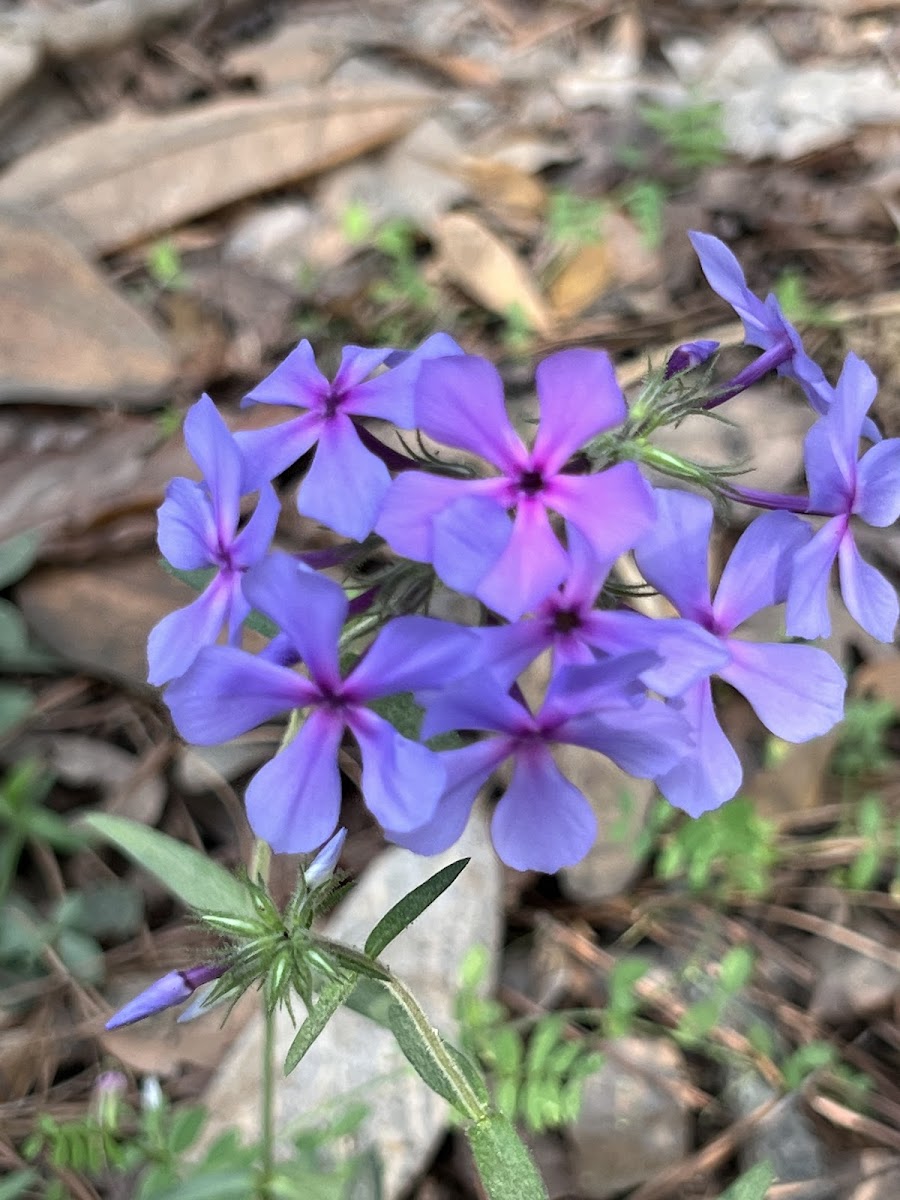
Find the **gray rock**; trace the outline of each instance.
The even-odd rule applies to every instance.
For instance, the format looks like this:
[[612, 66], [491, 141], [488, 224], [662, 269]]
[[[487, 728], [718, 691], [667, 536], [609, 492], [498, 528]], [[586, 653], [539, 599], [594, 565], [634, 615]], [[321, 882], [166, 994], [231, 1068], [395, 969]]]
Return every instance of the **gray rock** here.
[[[754, 1126], [740, 1148], [741, 1168], [745, 1170], [757, 1163], [768, 1160], [779, 1183], [784, 1183], [819, 1179], [829, 1173], [831, 1166], [826, 1149], [803, 1110], [802, 1101], [797, 1093], [790, 1093]], [[737, 1119], [747, 1116], [767, 1101], [777, 1096], [777, 1092], [753, 1070], [735, 1068], [730, 1070], [724, 1093], [725, 1101]]]
[[290, 285], [296, 285], [302, 268], [309, 260], [310, 243], [317, 222], [309, 206], [299, 201], [287, 201], [265, 207], [245, 218], [233, 230], [224, 249], [225, 260], [241, 263], [268, 277]]
[[41, 56], [39, 46], [29, 39], [12, 37], [0, 40], [0, 104], [19, 90], [36, 72]]
[[607, 1044], [604, 1067], [586, 1080], [581, 1115], [568, 1132], [574, 1145], [575, 1168], [579, 1194], [586, 1200], [604, 1200], [651, 1177], [654, 1173], [682, 1159], [689, 1149], [690, 1114], [678, 1094], [678, 1084], [687, 1079], [683, 1054], [667, 1039], [624, 1038]]

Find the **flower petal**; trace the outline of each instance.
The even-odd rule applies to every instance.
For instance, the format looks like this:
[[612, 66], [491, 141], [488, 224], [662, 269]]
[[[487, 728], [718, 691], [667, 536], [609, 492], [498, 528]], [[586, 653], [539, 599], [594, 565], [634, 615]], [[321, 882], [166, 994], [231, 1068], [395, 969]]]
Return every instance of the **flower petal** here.
[[334, 395], [350, 398], [346, 395], [356, 389], [376, 370], [383, 365], [393, 352], [391, 348], [379, 348], [369, 349], [354, 345], [347, 345], [342, 349], [340, 365], [331, 385], [331, 390]]
[[313, 710], [297, 734], [288, 744], [257, 772], [247, 788], [245, 800], [249, 822], [255, 835], [265, 841], [278, 853], [307, 853], [314, 850], [333, 834], [339, 818], [341, 786], [337, 757], [343, 731], [342, 721], [331, 711]]
[[[629, 774], [641, 778], [653, 778], [670, 769], [687, 754], [691, 753], [687, 723], [677, 711], [659, 701], [647, 700], [636, 710], [630, 703], [607, 703], [597, 712], [584, 712], [566, 721], [555, 729], [554, 736], [557, 740], [592, 749], [604, 755]], [[573, 671], [594, 669], [575, 667]]]
[[469, 355], [455, 355], [426, 361], [421, 366], [417, 381], [415, 407], [416, 424], [428, 435], [444, 445], [466, 450], [480, 456], [506, 472], [512, 472], [527, 459], [527, 453], [507, 414], [501, 377], [495, 367], [485, 359]]
[[422, 363], [433, 358], [460, 355], [464, 353], [452, 337], [443, 333], [436, 333], [425, 340], [418, 348], [395, 363], [389, 360], [391, 370], [356, 386], [345, 399], [342, 408], [345, 413], [363, 415], [389, 420], [400, 428], [409, 429], [415, 428], [415, 389]]
[[829, 635], [831, 625], [828, 609], [829, 583], [832, 565], [847, 529], [847, 519], [841, 515], [829, 520], [795, 555], [793, 573], [788, 593], [785, 620], [787, 634], [791, 637], [800, 637], [810, 640]]
[[232, 573], [219, 573], [194, 603], [168, 614], [152, 629], [148, 639], [148, 682], [160, 686], [184, 674], [189, 668], [202, 648], [216, 643], [231, 606], [233, 589], [241, 587], [239, 578]]
[[658, 513], [656, 523], [640, 540], [635, 548], [635, 556], [639, 569], [648, 582], [671, 601], [682, 616], [702, 624], [712, 615], [708, 578], [708, 553], [713, 514], [711, 503], [704, 498], [673, 489], [654, 489]]
[[714, 236], [697, 231], [690, 231], [688, 235], [700, 262], [704, 274], [711, 288], [735, 310], [744, 323], [748, 343], [759, 346], [759, 333], [769, 327], [771, 320], [763, 302], [748, 289], [743, 270], [735, 256], [725, 244]]
[[308, 340], [303, 339], [293, 351], [242, 400], [242, 407], [257, 403], [304, 408], [316, 408], [323, 404], [331, 389], [329, 382], [317, 367], [313, 350]]
[[426, 711], [420, 735], [425, 739], [453, 730], [476, 730], [504, 732], [515, 735], [535, 729], [534, 719], [526, 708], [511, 696], [497, 679], [483, 672], [479, 672], [453, 686], [424, 696]]
[[540, 409], [540, 420], [532, 454], [534, 462], [547, 474], [554, 474], [561, 469], [569, 458], [594, 436], [624, 421], [627, 411], [609, 356], [605, 352], [586, 349], [570, 349], [553, 354], [538, 364], [535, 377]]
[[544, 505], [537, 499], [522, 498], [516, 511], [511, 535], [500, 556], [478, 585], [475, 593], [484, 604], [508, 619], [514, 620], [536, 607], [565, 577], [568, 570], [568, 558], [551, 526]]
[[189, 409], [184, 420], [184, 439], [192, 457], [200, 468], [209, 494], [217, 531], [223, 543], [231, 541], [238, 523], [241, 491], [242, 463], [241, 452], [210, 397], [204, 393], [198, 402]]
[[439, 619], [416, 615], [397, 617], [385, 625], [345, 682], [345, 695], [367, 700], [395, 693], [445, 687], [451, 682], [474, 669], [478, 661], [479, 645], [475, 631]]
[[740, 537], [724, 569], [713, 604], [716, 629], [721, 633], [730, 632], [758, 610], [783, 602], [788, 594], [795, 557], [798, 551], [811, 540], [812, 532], [808, 524], [790, 512], [772, 511], [755, 518]]
[[866, 417], [876, 397], [878, 386], [877, 380], [868, 364], [851, 351], [847, 354], [826, 419], [826, 425], [830, 433], [833, 454], [845, 478], [855, 482], [859, 443]]
[[661, 660], [641, 672], [640, 678], [647, 687], [665, 697], [679, 696], [690, 685], [714, 673], [729, 661], [729, 655], [719, 638], [694, 622], [679, 618], [651, 618], [629, 611], [601, 611], [592, 613], [581, 634], [586, 642], [608, 654], [622, 654], [650, 650]]
[[856, 501], [853, 511], [867, 524], [878, 527], [885, 527], [894, 523], [900, 518], [900, 439], [894, 438], [884, 441], [868, 450], [858, 464]]
[[432, 523], [434, 518], [448, 506], [467, 494], [467, 481], [409, 470], [399, 475], [394, 480], [386, 496], [375, 526], [376, 531], [398, 555], [422, 562], [431, 562], [433, 553]]
[[669, 802], [694, 817], [717, 808], [735, 795], [742, 783], [742, 768], [737, 755], [718, 723], [713, 705], [711, 689], [708, 681], [701, 681], [688, 690], [679, 700], [679, 712], [687, 719], [694, 743], [691, 749], [677, 765], [656, 779], [658, 788]]
[[347, 723], [359, 744], [362, 757], [362, 774], [361, 789], [365, 804], [383, 827], [399, 833], [403, 833], [427, 823], [434, 814], [446, 781], [446, 769], [438, 755], [423, 745], [401, 736], [391, 724], [370, 710], [358, 708], [349, 712]]
[[556, 639], [550, 622], [543, 618], [521, 620], [504, 625], [486, 626], [474, 630], [479, 642], [481, 662], [507, 688], [527, 666], [545, 650], [554, 645]]
[[207, 493], [201, 484], [178, 476], [167, 485], [165, 500], [157, 511], [158, 521], [157, 543], [164, 557], [174, 567], [181, 570], [192, 570], [213, 565], [213, 552], [217, 544], [217, 535], [212, 508]]
[[431, 855], [443, 852], [455, 843], [463, 833], [479, 790], [510, 752], [508, 740], [501, 738], [493, 738], [480, 741], [459, 749], [443, 752], [439, 756], [446, 769], [447, 777], [446, 785], [433, 817], [423, 825], [403, 833], [385, 830], [385, 835], [389, 840], [420, 854]]
[[748, 700], [765, 726], [778, 737], [791, 742], [803, 742], [824, 734], [842, 719], [846, 679], [839, 665], [824, 651], [813, 647], [790, 644], [762, 644], [729, 639], [732, 662], [718, 673]]
[[324, 420], [318, 412], [311, 412], [289, 421], [261, 429], [238, 432], [234, 436], [243, 457], [242, 493], [256, 491], [294, 464], [317, 440]]
[[266, 484], [260, 488], [257, 506], [244, 528], [238, 535], [231, 547], [232, 560], [236, 566], [245, 569], [251, 566], [264, 557], [270, 547], [281, 511], [280, 500], [271, 484]]
[[318, 444], [313, 462], [300, 487], [297, 498], [298, 511], [303, 515], [313, 518], [346, 537], [362, 541], [372, 530], [391, 484], [391, 477], [384, 463], [362, 445], [351, 419], [339, 413], [322, 424]]
[[201, 649], [189, 671], [171, 683], [164, 696], [177, 728], [186, 741], [201, 745], [219, 744], [247, 731], [284, 712], [307, 705], [318, 696], [312, 685], [291, 670], [263, 660], [239, 649], [223, 646], [208, 646]]
[[472, 494], [471, 483], [465, 485], [469, 493], [435, 514], [432, 523], [432, 561], [436, 572], [444, 583], [463, 594], [475, 594], [480, 583], [499, 561], [512, 540], [514, 527], [503, 507], [495, 501], [483, 496]]
[[656, 516], [654, 492], [634, 463], [625, 462], [591, 475], [557, 475], [545, 491], [545, 504], [559, 513], [586, 538], [598, 560], [611, 563], [622, 553], [631, 549], [653, 524]]
[[270, 618], [288, 635], [317, 684], [333, 689], [340, 685], [337, 645], [347, 615], [348, 601], [343, 589], [334, 581], [318, 574], [289, 555], [279, 553], [271, 555], [249, 570], [244, 578], [243, 589], [246, 597], [254, 608]]
[[811, 508], [818, 511], [838, 514], [849, 511], [852, 505], [856, 479], [856, 463], [846, 467], [846, 456], [839, 462], [834, 455], [832, 434], [827, 419], [823, 417], [810, 428], [804, 439], [804, 458]]
[[560, 771], [546, 747], [535, 745], [526, 752], [517, 754], [511, 782], [496, 808], [491, 825], [492, 838], [496, 851], [503, 862], [517, 870], [534, 870], [550, 873], [579, 862], [590, 849], [597, 835], [596, 817], [584, 796]]
[[898, 618], [898, 599], [896, 591], [884, 576], [861, 558], [852, 535], [849, 531], [840, 542], [839, 559], [841, 590], [847, 609], [860, 626], [877, 639], [884, 642], [892, 642]]

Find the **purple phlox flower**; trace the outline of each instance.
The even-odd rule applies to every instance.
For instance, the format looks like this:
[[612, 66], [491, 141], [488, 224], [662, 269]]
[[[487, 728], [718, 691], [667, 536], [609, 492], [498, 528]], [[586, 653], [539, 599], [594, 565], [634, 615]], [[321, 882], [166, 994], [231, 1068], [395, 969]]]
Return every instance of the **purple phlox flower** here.
[[158, 545], [170, 565], [183, 570], [216, 567], [216, 574], [202, 594], [191, 604], [166, 616], [152, 630], [148, 640], [149, 683], [161, 685], [185, 672], [202, 646], [214, 643], [226, 623], [231, 643], [237, 641], [243, 620], [251, 610], [241, 591], [242, 574], [268, 552], [281, 507], [270, 483], [260, 484], [258, 506], [244, 528], [239, 531], [242, 466], [241, 453], [210, 397], [204, 394], [185, 416], [184, 434], [187, 447], [203, 474], [203, 484], [181, 477], [171, 480], [159, 511]]
[[[718, 639], [729, 660], [714, 672], [745, 696], [765, 726], [781, 739], [799, 743], [828, 732], [841, 718], [846, 681], [838, 664], [822, 650], [802, 645], [755, 643], [732, 637], [732, 632], [756, 611], [783, 601], [789, 588], [792, 559], [812, 534], [803, 521], [788, 512], [769, 512], [756, 519], [740, 537], [724, 570], [714, 600], [709, 593], [708, 552], [713, 513], [711, 504], [704, 498], [673, 490], [657, 491], [659, 518], [652, 531], [639, 543], [634, 554], [645, 579], [671, 600], [679, 612]], [[667, 799], [693, 816], [719, 806], [736, 793], [741, 781], [740, 761], [716, 720], [709, 680], [692, 684], [674, 703], [689, 721], [696, 739], [696, 750], [656, 782]]]
[[[829, 410], [834, 392], [822, 370], [806, 352], [799, 334], [785, 316], [776, 297], [770, 293], [763, 302], [748, 288], [744, 273], [737, 259], [726, 245], [712, 235], [691, 230], [689, 236], [705, 276], [712, 289], [734, 309], [744, 325], [746, 344], [762, 349], [764, 354], [739, 373], [716, 397], [714, 403], [718, 404], [750, 386], [772, 369], [779, 374], [794, 380], [801, 386], [812, 408], [821, 415]], [[879, 441], [881, 435], [872, 421], [867, 419], [863, 433], [873, 441]]]
[[414, 428], [413, 386], [422, 362], [430, 358], [463, 353], [448, 334], [437, 333], [389, 370], [371, 377], [394, 353], [391, 349], [344, 348], [339, 369], [330, 383], [317, 367], [311, 344], [304, 338], [279, 366], [245, 397], [243, 405], [262, 403], [304, 409], [304, 415], [272, 427], [236, 435], [245, 460], [244, 490], [252, 490], [273, 479], [316, 444], [316, 454], [297, 494], [298, 511], [359, 542], [371, 532], [391, 479], [385, 463], [363, 445], [353, 419], [361, 417], [382, 418], [404, 429]]
[[672, 352], [666, 364], [664, 378], [669, 379], [675, 375], [694, 368], [704, 363], [718, 350], [720, 342], [707, 339], [700, 339], [679, 345]]
[[389, 838], [419, 853], [435, 854], [454, 844], [466, 826], [477, 793], [497, 767], [512, 757], [512, 778], [492, 817], [492, 840], [500, 858], [515, 869], [553, 872], [578, 861], [588, 852], [596, 836], [596, 820], [587, 798], [560, 772], [550, 752], [552, 743], [567, 743], [598, 751], [633, 775], [651, 778], [668, 769], [687, 752], [687, 723], [663, 703], [649, 699], [639, 677], [653, 657], [652, 653], [637, 653], [595, 664], [564, 667], [553, 675], [542, 707], [535, 715], [506, 691], [500, 681], [480, 671], [434, 697], [427, 707], [422, 736], [462, 729], [485, 731], [495, 735], [440, 755], [447, 768], [447, 785], [433, 820], [410, 833], [390, 831]]
[[585, 538], [570, 526], [567, 531], [570, 570], [566, 581], [538, 605], [533, 616], [507, 625], [484, 627], [476, 631], [481, 642], [485, 663], [507, 687], [543, 651], [552, 649], [554, 670], [567, 665], [591, 664], [603, 656], [650, 650], [655, 654], [652, 664], [640, 675], [644, 684], [661, 695], [675, 696], [728, 661], [728, 656], [716, 638], [693, 622], [677, 618], [655, 620], [634, 611], [599, 609], [595, 606], [612, 563], [600, 563]]
[[229, 967], [222, 964], [209, 964], [192, 967], [184, 971], [173, 970], [157, 980], [127, 1004], [106, 1022], [105, 1029], [112, 1030], [133, 1023], [186, 1001], [201, 987], [221, 977]]
[[859, 555], [851, 526], [852, 515], [871, 526], [885, 527], [900, 518], [900, 439], [887, 439], [875, 444], [858, 459], [859, 441], [864, 431], [865, 418], [877, 392], [877, 382], [868, 365], [851, 352], [845, 361], [830, 410], [809, 431], [804, 445], [810, 510], [833, 516], [796, 555], [794, 572], [787, 600], [787, 628], [789, 635], [810, 638], [828, 635], [830, 626], [827, 604], [831, 566], [838, 559], [841, 590], [845, 604], [858, 624], [878, 640], [892, 642], [898, 617], [898, 599], [893, 585]]
[[368, 704], [395, 693], [438, 687], [474, 668], [478, 645], [473, 631], [421, 616], [402, 616], [386, 624], [345, 680], [339, 671], [338, 641], [347, 615], [348, 601], [338, 583], [300, 568], [288, 555], [274, 554], [247, 574], [244, 591], [254, 607], [279, 625], [309, 672], [307, 678], [279, 664], [231, 647], [210, 647], [200, 653], [190, 671], [170, 686], [165, 696], [179, 731], [189, 741], [200, 744], [221, 743], [293, 708], [310, 710], [297, 735], [252, 778], [246, 793], [247, 814], [254, 832], [279, 852], [308, 852], [332, 835], [338, 820], [341, 792], [337, 755], [345, 727], [354, 735], [362, 755], [362, 791], [367, 806], [385, 827], [406, 831], [430, 819], [444, 785], [445, 769], [438, 756], [424, 746], [402, 736]]
[[624, 421], [626, 408], [607, 354], [578, 348], [554, 354], [540, 363], [535, 376], [541, 416], [531, 450], [522, 443], [506, 412], [501, 376], [488, 361], [471, 355], [434, 359], [421, 365], [416, 391], [417, 426], [438, 442], [479, 455], [499, 471], [498, 476], [468, 480], [406, 471], [394, 481], [375, 528], [398, 554], [430, 563], [449, 586], [476, 597], [508, 619], [516, 619], [546, 597], [568, 574], [568, 558], [549, 521], [549, 510], [560, 514], [586, 538], [597, 558], [609, 562], [631, 546], [654, 519], [652, 491], [632, 462], [621, 463], [601, 472], [587, 475], [565, 474], [564, 469], [571, 457], [596, 435]]

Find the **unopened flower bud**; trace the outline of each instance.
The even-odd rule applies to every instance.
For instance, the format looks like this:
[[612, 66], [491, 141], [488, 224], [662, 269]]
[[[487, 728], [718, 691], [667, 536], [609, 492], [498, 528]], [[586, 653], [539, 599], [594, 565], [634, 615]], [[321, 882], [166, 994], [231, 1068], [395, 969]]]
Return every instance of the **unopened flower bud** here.
[[669, 379], [678, 374], [703, 364], [715, 353], [719, 346], [717, 341], [702, 339], [682, 344], [675, 348], [669, 358], [664, 373], [664, 378]]
[[123, 1072], [112, 1070], [101, 1073], [95, 1082], [93, 1096], [93, 1106], [97, 1121], [101, 1128], [114, 1131], [117, 1127], [122, 1098], [129, 1086]]
[[208, 964], [190, 968], [184, 971], [174, 970], [157, 980], [110, 1018], [104, 1028], [112, 1030], [137, 1021], [187, 1000], [200, 986], [217, 979], [225, 972], [228, 966], [220, 964]]
[[311, 863], [304, 871], [304, 878], [308, 889], [312, 890], [331, 877], [339, 859], [346, 836], [346, 828], [340, 828], [317, 854]]

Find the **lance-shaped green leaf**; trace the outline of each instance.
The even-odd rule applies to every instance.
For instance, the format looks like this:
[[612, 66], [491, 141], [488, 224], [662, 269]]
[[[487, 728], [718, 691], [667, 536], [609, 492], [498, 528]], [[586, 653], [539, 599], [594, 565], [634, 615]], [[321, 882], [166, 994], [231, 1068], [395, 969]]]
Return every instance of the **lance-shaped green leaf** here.
[[368, 936], [364, 951], [373, 958], [378, 956], [395, 938], [436, 900], [456, 879], [470, 860], [465, 858], [443, 868], [410, 892], [394, 905], [377, 924]]
[[511, 1121], [497, 1112], [476, 1122], [465, 1131], [471, 1147], [477, 1168], [489, 1200], [548, 1200], [548, 1194], [529, 1152], [516, 1133]]
[[83, 818], [81, 823], [120, 850], [137, 864], [150, 872], [172, 893], [194, 910], [250, 918], [255, 916], [250, 896], [238, 879], [199, 851], [156, 830], [124, 817], [94, 812]]
[[389, 972], [366, 953], [361, 952], [353, 948], [319, 935], [315, 935], [310, 939], [313, 946], [324, 952], [325, 957], [329, 958], [342, 967], [363, 976], [378, 980], [385, 980], [389, 978]]
[[771, 1164], [767, 1159], [754, 1166], [732, 1183], [730, 1187], [720, 1196], [719, 1200], [765, 1200], [771, 1186], [775, 1182], [776, 1176]]
[[346, 977], [332, 981], [322, 990], [304, 1022], [300, 1027], [287, 1053], [284, 1066], [285, 1076], [294, 1070], [316, 1040], [340, 1005], [345, 1002], [358, 981], [349, 973]]

